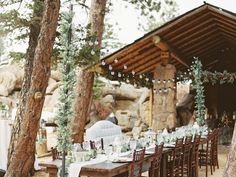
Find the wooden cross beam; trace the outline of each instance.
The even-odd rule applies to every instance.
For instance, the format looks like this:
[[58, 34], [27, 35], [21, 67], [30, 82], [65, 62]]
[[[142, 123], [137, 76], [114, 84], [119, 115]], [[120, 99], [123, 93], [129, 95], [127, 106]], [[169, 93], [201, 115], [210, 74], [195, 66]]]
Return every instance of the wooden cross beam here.
[[181, 56], [180, 58], [173, 49], [165, 42], [161, 40], [160, 36], [154, 36], [152, 40], [154, 44], [164, 52], [163, 55], [164, 59], [165, 57], [164, 58], [165, 54], [167, 58], [167, 53], [165, 52], [167, 52], [170, 54], [168, 55], [172, 57], [182, 64], [187, 67], [189, 67], [189, 65], [185, 62], [183, 62], [187, 60], [183, 60]]

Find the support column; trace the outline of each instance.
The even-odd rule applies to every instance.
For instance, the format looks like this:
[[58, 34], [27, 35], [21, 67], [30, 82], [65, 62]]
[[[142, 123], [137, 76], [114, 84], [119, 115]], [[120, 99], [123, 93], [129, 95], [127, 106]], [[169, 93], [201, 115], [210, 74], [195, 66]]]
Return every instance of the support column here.
[[155, 70], [154, 75], [155, 82], [154, 87], [155, 92], [153, 96], [154, 100], [153, 101], [153, 117], [152, 126], [153, 130], [156, 130], [166, 128], [172, 128], [176, 126], [176, 95], [175, 82], [171, 79], [175, 78], [176, 69], [174, 65], [170, 64], [168, 64], [169, 57], [168, 52], [163, 52], [166, 53], [161, 55], [162, 62], [159, 64]]

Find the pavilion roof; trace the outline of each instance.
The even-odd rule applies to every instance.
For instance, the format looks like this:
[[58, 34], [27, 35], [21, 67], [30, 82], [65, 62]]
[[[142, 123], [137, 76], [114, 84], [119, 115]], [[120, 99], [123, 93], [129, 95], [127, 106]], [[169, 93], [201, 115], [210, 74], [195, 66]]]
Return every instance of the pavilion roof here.
[[178, 17], [158, 28], [146, 34], [132, 43], [109, 55], [102, 59], [104, 61], [103, 66], [100, 62], [97, 66], [107, 69], [112, 65], [112, 70], [124, 73], [131, 73], [132, 71], [138, 74], [152, 73], [160, 61], [160, 49], [153, 43], [153, 37], [158, 36], [167, 44], [171, 53], [171, 58], [170, 63], [174, 64], [178, 70], [184, 70], [190, 65], [194, 57], [198, 57], [206, 68], [217, 68], [217, 63], [221, 63], [220, 60], [225, 60], [222, 57], [222, 52], [232, 51], [236, 52], [236, 14], [209, 4], [205, 4], [188, 12]]

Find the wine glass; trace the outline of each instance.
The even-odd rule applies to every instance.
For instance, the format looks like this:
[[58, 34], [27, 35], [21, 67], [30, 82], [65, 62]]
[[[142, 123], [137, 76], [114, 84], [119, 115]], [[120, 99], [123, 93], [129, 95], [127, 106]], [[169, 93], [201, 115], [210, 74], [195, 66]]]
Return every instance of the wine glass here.
[[105, 153], [107, 157], [107, 161], [105, 162], [110, 163], [111, 161], [111, 159], [110, 158], [113, 152], [113, 147], [111, 146], [107, 146], [105, 149]]
[[133, 152], [136, 148], [137, 143], [136, 140], [131, 140], [130, 143], [130, 148], [132, 151]]
[[88, 141], [84, 141], [82, 145], [83, 145], [83, 149], [86, 150], [90, 150], [90, 143]]

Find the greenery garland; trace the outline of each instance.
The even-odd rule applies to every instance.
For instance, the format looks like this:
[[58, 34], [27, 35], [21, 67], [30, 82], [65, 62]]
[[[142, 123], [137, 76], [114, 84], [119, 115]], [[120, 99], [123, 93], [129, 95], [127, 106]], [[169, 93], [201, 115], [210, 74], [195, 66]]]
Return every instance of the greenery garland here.
[[58, 130], [58, 149], [61, 151], [68, 151], [71, 147], [70, 133], [69, 124], [72, 117], [73, 116], [72, 103], [74, 96], [74, 90], [76, 74], [75, 73], [75, 56], [76, 48], [71, 41], [71, 30], [73, 14], [71, 10], [70, 12], [65, 13], [67, 12], [62, 13], [61, 17], [60, 28], [60, 38], [59, 38], [61, 46], [62, 54], [61, 73], [62, 71], [62, 87], [60, 88], [59, 107], [57, 118]]
[[203, 82], [206, 83], [212, 83], [210, 84], [214, 85], [218, 83], [223, 84], [227, 83], [231, 83], [231, 84], [235, 82], [236, 80], [236, 73], [230, 73], [226, 71], [221, 72], [217, 72], [203, 71]]
[[193, 88], [196, 90], [195, 101], [196, 119], [199, 125], [203, 125], [205, 122], [204, 116], [205, 114], [205, 103], [204, 90], [202, 78], [202, 73], [203, 73], [202, 69], [202, 65], [200, 60], [196, 59], [195, 60], [191, 66], [191, 69], [193, 77]]

